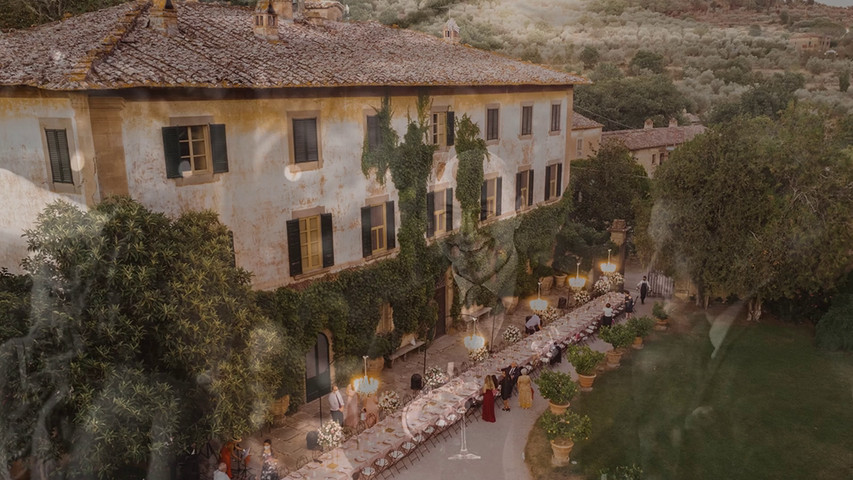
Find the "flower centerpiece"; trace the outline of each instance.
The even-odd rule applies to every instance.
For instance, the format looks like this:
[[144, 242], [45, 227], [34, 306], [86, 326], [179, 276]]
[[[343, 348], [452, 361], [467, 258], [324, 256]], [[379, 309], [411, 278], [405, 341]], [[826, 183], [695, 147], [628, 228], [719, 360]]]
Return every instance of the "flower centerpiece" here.
[[552, 306], [548, 306], [545, 310], [538, 313], [544, 325], [549, 325], [558, 318], [560, 313], [556, 308]]
[[578, 388], [574, 381], [572, 381], [571, 376], [565, 373], [549, 370], [545, 370], [534, 382], [538, 385], [540, 393], [543, 397], [549, 400], [549, 407], [554, 414], [560, 414], [566, 411], [570, 404], [571, 399], [577, 394]]
[[614, 273], [605, 274], [605, 277], [608, 278], [611, 284], [611, 289], [618, 290], [620, 285], [624, 284], [624, 278], [622, 274], [618, 272], [612, 272]]
[[588, 438], [591, 432], [591, 422], [588, 416], [582, 416], [571, 411], [567, 411], [557, 416], [550, 411], [545, 411], [538, 423], [544, 429], [546, 436], [550, 441], [553, 453], [552, 464], [556, 466], [568, 465], [571, 451], [574, 445], [574, 441]]
[[512, 344], [518, 342], [521, 338], [521, 332], [519, 328], [513, 325], [508, 326], [503, 332], [502, 336], [504, 341], [508, 344]]
[[335, 448], [341, 445], [344, 436], [342, 427], [334, 420], [329, 420], [322, 425], [319, 431], [318, 440], [319, 445], [327, 450]]
[[604, 276], [594, 283], [593, 290], [596, 295], [602, 295], [612, 290], [613, 284], [608, 276]]
[[468, 353], [469, 360], [476, 363], [482, 361], [488, 357], [488, 350], [486, 346], [484, 346], [477, 349], [471, 350]]
[[591, 299], [589, 292], [585, 290], [578, 290], [574, 295], [574, 302], [576, 306], [579, 306], [589, 302]]
[[397, 392], [392, 390], [388, 390], [382, 392], [379, 396], [378, 402], [378, 406], [387, 414], [392, 413], [400, 408], [400, 398]]
[[435, 366], [431, 366], [426, 372], [424, 380], [425, 381], [425, 385], [431, 388], [436, 388], [446, 383], [449, 379], [447, 374], [443, 370]]

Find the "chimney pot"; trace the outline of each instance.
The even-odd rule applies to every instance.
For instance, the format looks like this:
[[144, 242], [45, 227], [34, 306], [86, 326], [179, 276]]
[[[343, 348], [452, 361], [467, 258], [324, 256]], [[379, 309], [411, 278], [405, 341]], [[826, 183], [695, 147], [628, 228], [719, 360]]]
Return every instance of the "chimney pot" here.
[[149, 26], [165, 35], [171, 36], [179, 33], [178, 25], [177, 12], [171, 0], [153, 0], [151, 8], [149, 12]]
[[653, 120], [651, 119], [646, 119], [644, 123], [644, 129], [650, 129], [654, 128]]
[[669, 121], [669, 127], [677, 127], [678, 125], [677, 119], [675, 118], [670, 118]]
[[454, 44], [459, 43], [460, 39], [460, 29], [458, 25], [452, 17], [445, 24], [443, 31], [443, 41]]

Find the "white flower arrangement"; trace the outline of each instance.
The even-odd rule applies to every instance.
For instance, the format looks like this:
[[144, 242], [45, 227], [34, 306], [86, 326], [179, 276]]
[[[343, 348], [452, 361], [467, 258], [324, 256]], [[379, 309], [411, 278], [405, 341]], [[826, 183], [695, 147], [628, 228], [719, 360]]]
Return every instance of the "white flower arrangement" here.
[[447, 375], [443, 370], [435, 366], [431, 366], [427, 371], [424, 379], [425, 385], [431, 388], [435, 388], [440, 386], [447, 382], [449, 379]]
[[507, 344], [511, 344], [515, 343], [521, 339], [521, 332], [519, 328], [513, 325], [511, 325], [505, 329], [502, 334], [503, 339]]
[[381, 409], [387, 413], [391, 413], [395, 411], [400, 408], [400, 399], [398, 393], [395, 391], [389, 390], [381, 393], [378, 400], [378, 405]]
[[341, 445], [344, 436], [342, 427], [334, 420], [329, 420], [322, 425], [319, 431], [318, 442], [324, 449], [332, 449]]
[[593, 291], [598, 295], [602, 295], [612, 290], [612, 286], [613, 286], [609, 277], [605, 276], [599, 279], [593, 286]]
[[611, 281], [612, 288], [616, 288], [624, 283], [624, 279], [623, 275], [618, 272], [614, 272], [605, 276]]
[[549, 325], [559, 317], [560, 313], [556, 308], [552, 306], [548, 306], [544, 311], [538, 313], [540, 317], [544, 324]]
[[485, 346], [478, 349], [469, 351], [468, 355], [470, 360], [473, 362], [478, 362], [482, 361], [488, 357], [488, 350]]
[[591, 299], [589, 292], [585, 290], [580, 290], [574, 294], [574, 299], [575, 305], [579, 306], [589, 302]]

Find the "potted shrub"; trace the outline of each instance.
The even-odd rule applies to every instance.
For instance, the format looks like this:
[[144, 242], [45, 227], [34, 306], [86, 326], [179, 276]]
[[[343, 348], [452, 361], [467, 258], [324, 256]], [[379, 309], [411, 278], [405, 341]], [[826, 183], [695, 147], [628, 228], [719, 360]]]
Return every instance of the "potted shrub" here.
[[539, 425], [544, 429], [545, 433], [551, 444], [553, 454], [552, 465], [557, 466], [563, 466], [568, 464], [570, 460], [570, 454], [575, 441], [588, 438], [591, 431], [591, 422], [588, 416], [583, 416], [571, 411], [567, 411], [557, 416], [548, 410], [539, 418]]
[[611, 326], [601, 328], [599, 334], [599, 338], [612, 345], [613, 349], [607, 352], [607, 367], [610, 369], [618, 368], [625, 348], [633, 342], [635, 336], [633, 330], [625, 324], [616, 324]]
[[569, 361], [574, 367], [579, 377], [579, 384], [582, 391], [591, 391], [594, 380], [596, 376], [596, 365], [606, 357], [603, 353], [592, 350], [589, 346], [574, 346], [569, 349], [567, 357]]
[[549, 408], [553, 413], [558, 415], [564, 413], [570, 405], [571, 399], [577, 394], [578, 388], [574, 381], [572, 381], [571, 376], [560, 372], [545, 370], [534, 382], [538, 385], [540, 393], [543, 397], [549, 400]]
[[390, 339], [387, 335], [376, 335], [373, 339], [368, 349], [367, 354], [369, 358], [368, 365], [368, 371], [373, 375], [378, 375], [384, 367], [385, 362], [384, 357], [393, 353], [394, 349], [393, 345]]
[[655, 326], [655, 330], [666, 330], [668, 326], [668, 314], [665, 309], [663, 304], [660, 302], [655, 302], [652, 309], [652, 314], [657, 320]]
[[643, 349], [643, 337], [647, 336], [653, 329], [655, 322], [652, 318], [645, 316], [641, 317], [631, 317], [626, 324], [633, 332], [635, 336], [632, 346], [635, 349]]
[[550, 293], [550, 291], [553, 285], [554, 277], [554, 270], [552, 267], [545, 265], [541, 265], [536, 268], [535, 272], [538, 276], [539, 280], [541, 283], [541, 293], [546, 294]]

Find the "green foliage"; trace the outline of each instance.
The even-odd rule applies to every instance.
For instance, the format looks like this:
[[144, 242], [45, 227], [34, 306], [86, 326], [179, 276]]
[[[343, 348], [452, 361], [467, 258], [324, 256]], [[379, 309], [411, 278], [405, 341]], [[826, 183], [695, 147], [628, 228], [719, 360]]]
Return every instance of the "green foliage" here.
[[75, 15], [125, 3], [123, 0], [47, 0], [43, 1], [31, 0], [0, 0], [0, 29], [25, 28], [62, 19], [65, 14]]
[[592, 85], [582, 85], [575, 88], [575, 105], [578, 110], [604, 125], [604, 130], [608, 131], [632, 128], [642, 128], [646, 119], [652, 118], [658, 124], [666, 124], [668, 119], [677, 117], [688, 105], [686, 97], [678, 90], [670, 79], [664, 75], [643, 75], [645, 76], [620, 78], [604, 80]]
[[565, 373], [545, 369], [539, 377], [534, 380], [538, 387], [541, 395], [555, 404], [560, 405], [565, 405], [570, 403], [578, 391], [578, 386], [571, 378], [571, 376]]
[[573, 220], [600, 230], [607, 229], [614, 219], [625, 219], [629, 225], [634, 225], [635, 211], [648, 201], [650, 194], [650, 182], [644, 168], [633, 159], [629, 150], [623, 144], [614, 142], [604, 142], [596, 155], [587, 159], [576, 160], [572, 161], [570, 185], [574, 206], [571, 216]]
[[619, 349], [629, 346], [633, 341], [635, 337], [634, 330], [624, 323], [618, 323], [611, 326], [603, 326], [599, 332], [599, 338], [608, 343], [611, 344], [614, 349]]
[[591, 421], [589, 417], [585, 415], [579, 415], [573, 411], [569, 410], [560, 415], [553, 414], [550, 410], [546, 410], [539, 420], [538, 425], [544, 429], [546, 435], [549, 440], [567, 439], [573, 442], [582, 439], [588, 439], [591, 432]]
[[739, 101], [732, 103], [724, 103], [714, 108], [709, 121], [713, 124], [733, 121], [736, 116], [744, 115], [753, 117], [758, 116], [766, 116], [773, 119], [777, 119], [790, 103], [795, 100], [794, 92], [805, 86], [805, 79], [802, 74], [786, 72], [782, 74], [776, 73], [771, 77], [760, 80], [757, 84], [741, 95]]
[[590, 69], [594, 68], [600, 59], [600, 55], [599, 51], [595, 47], [587, 45], [581, 52], [580, 59], [583, 63], [585, 69]]
[[594, 375], [597, 365], [606, 358], [604, 353], [596, 351], [585, 345], [581, 346], [574, 345], [569, 348], [567, 356], [569, 361], [575, 369], [578, 374], [589, 376]]
[[656, 319], [661, 320], [667, 320], [669, 317], [668, 313], [667, 313], [663, 303], [659, 302], [655, 302], [652, 309], [652, 314]]
[[607, 248], [615, 248], [610, 242], [610, 234], [605, 230], [600, 230], [569, 220], [558, 233], [554, 250], [554, 259], [553, 266], [556, 271], [573, 274], [578, 270], [576, 263], [581, 262], [579, 270], [583, 272], [590, 270], [596, 260], [607, 256]]
[[5, 267], [0, 269], [0, 319], [4, 319], [0, 324], [0, 344], [11, 338], [20, 337], [26, 334], [30, 307], [30, 294], [32, 287], [31, 277], [27, 275], [19, 275], [11, 274]]
[[629, 66], [633, 72], [641, 72], [645, 70], [655, 74], [660, 74], [664, 72], [664, 60], [663, 55], [640, 49], [630, 61]]
[[600, 476], [609, 480], [643, 480], [643, 470], [640, 466], [633, 464], [629, 466], [621, 465], [612, 470], [608, 469], [602, 469], [599, 473]]
[[815, 333], [815, 340], [817, 347], [824, 350], [833, 351], [845, 350], [846, 351], [853, 350], [853, 294], [845, 293], [833, 297], [831, 306], [827, 313], [823, 315], [817, 325]]
[[[27, 320], [27, 334], [4, 343], [0, 352], [5, 368], [0, 376], [0, 394], [6, 405], [0, 415], [3, 462], [26, 456], [44, 460], [67, 454], [71, 456], [63, 469], [111, 479], [119, 469], [148, 460], [156, 470], [183, 445], [225, 435], [243, 434], [255, 430], [265, 420], [266, 412], [281, 379], [283, 351], [292, 347], [253, 304], [248, 272], [234, 267], [228, 232], [212, 212], [189, 212], [174, 220], [150, 211], [127, 197], [112, 197], [86, 212], [60, 200], [51, 204], [39, 215], [35, 227], [25, 233], [31, 255], [22, 263], [32, 279], [31, 308]], [[88, 448], [72, 449], [81, 442]]]
[[489, 158], [485, 142], [480, 136], [480, 129], [465, 113], [457, 123], [455, 147], [458, 159], [455, 194], [460, 203], [462, 214], [462, 231], [471, 234], [479, 221], [481, 190], [484, 179], [483, 161]]
[[618, 80], [624, 78], [624, 74], [619, 67], [611, 63], [599, 63], [589, 77], [593, 82], [597, 83], [609, 80]]
[[839, 87], [839, 91], [845, 93], [848, 91], [850, 84], [850, 70], [845, 69], [838, 73]]
[[635, 337], [644, 337], [650, 334], [655, 324], [655, 320], [647, 316], [639, 317], [634, 316], [627, 321], [626, 324]]
[[378, 123], [378, 127], [379, 145], [375, 147], [371, 150], [366, 133], [364, 140], [362, 158], [362, 170], [365, 176], [369, 176], [371, 169], [375, 169], [375, 178], [380, 184], [384, 184], [387, 170], [396, 156], [396, 150], [399, 139], [397, 133], [391, 126], [391, 121], [392, 113], [390, 105], [390, 97], [386, 96], [382, 98], [382, 107], [376, 110], [376, 115]]
[[[811, 293], [832, 287], [851, 260], [850, 243], [853, 239], [850, 183], [853, 176], [841, 129], [835, 129], [839, 122], [818, 111], [802, 108], [789, 108], [777, 122], [766, 118], [740, 118], [731, 123], [718, 126], [682, 146], [656, 172], [655, 186], [656, 206], [650, 229], [659, 245], [662, 259], [667, 259], [695, 282], [703, 296], [724, 298], [732, 294], [756, 299], [759, 312], [761, 299], [790, 298], [803, 292]], [[664, 232], [679, 232], [675, 236]]]

